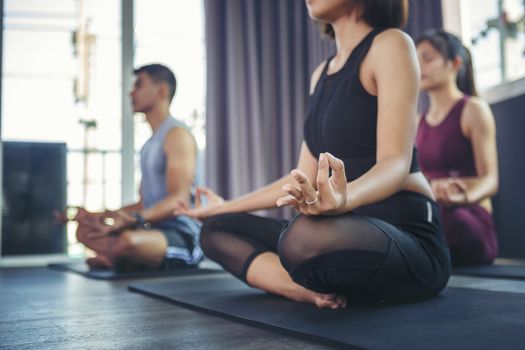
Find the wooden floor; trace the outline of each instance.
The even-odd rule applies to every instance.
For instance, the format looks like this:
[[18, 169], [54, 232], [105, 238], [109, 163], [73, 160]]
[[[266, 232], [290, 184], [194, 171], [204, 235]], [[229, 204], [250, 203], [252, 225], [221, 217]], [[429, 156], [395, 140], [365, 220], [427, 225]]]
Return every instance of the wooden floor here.
[[[126, 286], [134, 280], [120, 281], [103, 281], [93, 280], [71, 273], [53, 271], [46, 268], [27, 268], [23, 269], [0, 269], [0, 349], [301, 349], [331, 349], [332, 347], [202, 314], [127, 291]], [[453, 286], [520, 292], [525, 294], [525, 281], [514, 281], [460, 277], [453, 277], [449, 284]]]
[[7, 349], [275, 349], [333, 349], [331, 347], [268, 331], [192, 311], [127, 291], [127, 285], [134, 280], [120, 281], [106, 281], [92, 280], [72, 273], [52, 271], [46, 268], [0, 269], [0, 349]]

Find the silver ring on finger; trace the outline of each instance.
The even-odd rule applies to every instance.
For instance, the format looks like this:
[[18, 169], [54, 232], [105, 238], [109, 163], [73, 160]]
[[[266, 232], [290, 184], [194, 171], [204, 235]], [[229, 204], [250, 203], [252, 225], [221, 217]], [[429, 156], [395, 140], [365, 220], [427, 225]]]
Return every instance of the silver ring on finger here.
[[305, 200], [305, 204], [310, 205], [311, 205], [315, 204], [318, 200], [318, 193], [317, 191], [315, 192], [316, 196], [315, 199], [312, 201], [310, 201], [306, 200], [306, 197]]

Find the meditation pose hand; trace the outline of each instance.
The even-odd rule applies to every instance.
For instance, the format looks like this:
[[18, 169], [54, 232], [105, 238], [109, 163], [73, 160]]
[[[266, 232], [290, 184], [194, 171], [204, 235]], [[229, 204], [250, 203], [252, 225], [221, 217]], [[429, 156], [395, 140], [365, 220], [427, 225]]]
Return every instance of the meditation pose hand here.
[[110, 235], [110, 234], [119, 232], [136, 224], [136, 219], [128, 213], [122, 210], [115, 211], [107, 210], [100, 213], [91, 213], [84, 215], [80, 218], [75, 218], [83, 228], [79, 230], [80, 236], [91, 239], [101, 238]]
[[[295, 184], [287, 184], [283, 186], [283, 190], [289, 194], [278, 199], [276, 203], [278, 207], [287, 206], [292, 206], [296, 211], [306, 215], [336, 215], [341, 214], [347, 211], [347, 202], [346, 187], [347, 183], [343, 161], [335, 157], [329, 153], [321, 153], [319, 158], [317, 178], [316, 181], [317, 191], [310, 182], [305, 174], [298, 169], [294, 169], [292, 173]], [[329, 169], [332, 169], [332, 176], [329, 176]]]
[[[179, 208], [174, 211], [174, 215], [185, 215], [193, 218], [200, 219], [204, 219], [210, 216], [214, 215], [215, 211], [225, 202], [223, 198], [210, 189], [206, 187], [197, 187], [196, 189], [195, 208], [190, 208], [186, 205], [181, 204]], [[206, 206], [203, 202], [204, 196], [206, 199]]]
[[75, 221], [80, 222], [90, 217], [94, 217], [103, 213], [95, 212], [88, 212], [85, 208], [76, 206], [68, 206], [62, 211], [54, 210], [53, 215], [56, 223], [65, 224], [69, 221]]
[[108, 235], [113, 232], [118, 232], [128, 228], [130, 228], [137, 224], [137, 220], [134, 216], [127, 212], [123, 210], [111, 211], [113, 210], [106, 210], [101, 216], [98, 223], [100, 227], [99, 231], [101, 235]]
[[437, 202], [443, 205], [448, 206], [455, 206], [468, 204], [467, 191], [467, 184], [463, 180], [455, 178], [451, 178], [447, 179], [443, 179], [435, 180], [431, 182], [431, 187]]

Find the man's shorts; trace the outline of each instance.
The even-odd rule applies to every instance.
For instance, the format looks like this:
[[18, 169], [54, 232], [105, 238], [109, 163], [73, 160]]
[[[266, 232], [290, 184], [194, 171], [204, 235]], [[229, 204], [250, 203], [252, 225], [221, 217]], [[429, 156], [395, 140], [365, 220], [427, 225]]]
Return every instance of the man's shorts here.
[[151, 229], [160, 231], [166, 238], [168, 245], [163, 262], [159, 269], [166, 270], [170, 270], [176, 268], [197, 265], [202, 260], [203, 256], [202, 250], [200, 248], [194, 241], [193, 237], [174, 228], [164, 227], [158, 227], [152, 226]]

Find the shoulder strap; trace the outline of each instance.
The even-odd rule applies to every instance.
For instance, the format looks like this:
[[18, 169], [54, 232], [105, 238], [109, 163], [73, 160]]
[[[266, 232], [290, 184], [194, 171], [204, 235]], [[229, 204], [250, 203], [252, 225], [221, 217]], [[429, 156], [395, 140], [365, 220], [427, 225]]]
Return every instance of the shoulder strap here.
[[320, 76], [319, 79], [320, 79], [326, 75], [329, 65], [332, 59], [334, 58], [335, 54], [334, 54], [327, 59]]
[[465, 106], [469, 99], [469, 95], [465, 95], [462, 99], [459, 100], [449, 113], [448, 118], [452, 117], [455, 119], [460, 120], [461, 116]]
[[361, 64], [369, 50], [372, 44], [375, 37], [379, 34], [385, 30], [385, 28], [376, 28], [371, 31], [355, 49], [355, 60], [352, 64], [352, 66], [355, 70], [359, 70]]

